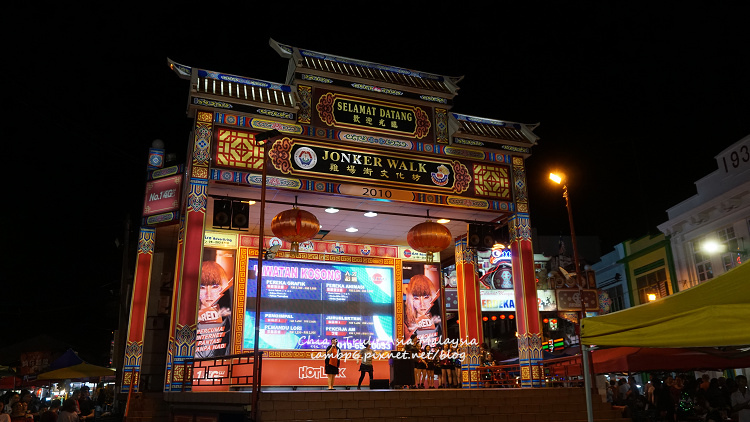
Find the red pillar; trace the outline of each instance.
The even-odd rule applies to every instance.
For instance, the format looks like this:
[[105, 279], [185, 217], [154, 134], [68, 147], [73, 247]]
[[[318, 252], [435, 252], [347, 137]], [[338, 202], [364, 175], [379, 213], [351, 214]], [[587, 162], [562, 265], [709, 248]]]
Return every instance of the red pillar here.
[[184, 246], [184, 225], [185, 221], [184, 216], [180, 220], [180, 226], [178, 234], [178, 240], [176, 254], [174, 277], [175, 277], [172, 294], [171, 307], [169, 337], [166, 366], [164, 392], [171, 391], [171, 382], [175, 351], [175, 341], [174, 336], [177, 319], [177, 315], [178, 307], [174, 305], [179, 301], [181, 273], [182, 269], [182, 258]]
[[128, 392], [131, 385], [136, 393], [139, 385], [143, 350], [146, 318], [154, 248], [155, 242], [155, 229], [147, 227], [141, 227], [139, 233], [138, 248], [132, 293], [125, 353], [121, 391]]
[[479, 349], [477, 344], [483, 342], [483, 335], [481, 321], [481, 307], [478, 278], [475, 266], [476, 258], [474, 250], [468, 248], [466, 237], [464, 236], [457, 239], [455, 245], [455, 260], [457, 283], [459, 326], [461, 339], [470, 343], [461, 348], [466, 354], [462, 367], [462, 382], [465, 387], [479, 387], [479, 377], [478, 368], [480, 364], [480, 356]]
[[210, 143], [212, 136], [212, 113], [197, 112], [194, 134], [192, 162], [189, 171], [189, 180], [184, 221], [182, 228], [182, 243], [181, 254], [177, 256], [180, 272], [176, 274], [175, 290], [178, 290], [173, 301], [173, 320], [168, 349], [168, 359], [171, 359], [170, 377], [165, 384], [166, 391], [182, 391], [182, 381], [193, 374], [184, 372], [183, 361], [194, 357], [197, 325], [198, 299], [200, 284], [200, 269], [201, 269], [209, 169]]
[[513, 157], [513, 178], [514, 196], [516, 200], [516, 214], [510, 218], [508, 223], [511, 243], [512, 262], [518, 344], [522, 387], [542, 387], [543, 372], [542, 363], [542, 340], [537, 298], [533, 251], [531, 240], [531, 229], [528, 211], [528, 197], [526, 187], [526, 179], [523, 158], [519, 157]]

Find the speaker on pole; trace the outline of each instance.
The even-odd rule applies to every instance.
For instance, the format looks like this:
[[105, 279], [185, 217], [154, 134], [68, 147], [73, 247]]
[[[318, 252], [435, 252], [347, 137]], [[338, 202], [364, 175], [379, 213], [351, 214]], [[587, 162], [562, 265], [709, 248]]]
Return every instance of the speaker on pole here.
[[230, 227], [232, 209], [231, 208], [231, 201], [227, 200], [216, 200], [215, 198], [213, 205], [213, 227]]
[[232, 227], [239, 229], [244, 229], [248, 228], [249, 218], [249, 203], [237, 201], [232, 203]]

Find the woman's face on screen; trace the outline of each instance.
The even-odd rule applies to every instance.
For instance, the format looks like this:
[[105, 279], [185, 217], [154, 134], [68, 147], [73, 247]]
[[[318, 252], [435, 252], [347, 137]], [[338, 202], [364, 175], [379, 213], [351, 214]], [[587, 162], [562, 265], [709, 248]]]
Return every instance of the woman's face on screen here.
[[430, 295], [422, 295], [413, 297], [414, 301], [414, 307], [417, 314], [421, 316], [427, 314], [432, 306], [432, 301]]

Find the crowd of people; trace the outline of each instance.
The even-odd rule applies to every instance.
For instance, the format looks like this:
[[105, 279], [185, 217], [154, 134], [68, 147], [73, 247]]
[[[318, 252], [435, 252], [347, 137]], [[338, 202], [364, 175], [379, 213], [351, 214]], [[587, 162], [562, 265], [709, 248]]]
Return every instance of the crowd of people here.
[[44, 402], [32, 392], [24, 389], [20, 392], [8, 391], [0, 399], [0, 422], [91, 422], [96, 420], [102, 409], [110, 405], [113, 397], [112, 389], [99, 386], [96, 391], [96, 397], [92, 398], [90, 388], [84, 385], [79, 389], [74, 390], [65, 400], [55, 399], [48, 402]]
[[747, 390], [747, 378], [741, 374], [734, 379], [720, 378], [712, 378], [705, 373], [700, 379], [684, 375], [666, 376], [663, 380], [655, 377], [640, 389], [633, 377], [616, 379], [611, 379], [606, 394], [606, 400], [616, 406], [621, 406], [625, 414], [637, 421], [643, 420], [658, 421], [705, 421], [720, 422], [730, 420], [742, 422], [750, 422], [750, 394]]

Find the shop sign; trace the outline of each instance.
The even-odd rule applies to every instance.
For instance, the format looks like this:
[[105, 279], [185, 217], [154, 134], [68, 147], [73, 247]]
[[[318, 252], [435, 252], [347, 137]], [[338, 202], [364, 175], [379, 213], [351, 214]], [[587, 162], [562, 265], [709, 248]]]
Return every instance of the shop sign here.
[[143, 211], [143, 217], [147, 216], [176, 211], [179, 209], [180, 197], [182, 182], [182, 174], [174, 176], [148, 181], [146, 185], [146, 190]]
[[351, 148], [333, 148], [291, 138], [285, 138], [275, 141], [269, 155], [274, 168], [285, 174], [317, 176], [342, 180], [355, 180], [360, 183], [370, 183], [374, 186], [411, 186], [458, 193], [467, 192], [471, 179], [468, 168], [459, 161], [434, 159], [414, 159], [407, 155], [374, 153], [370, 150]]
[[20, 362], [21, 364], [17, 375], [26, 376], [40, 373], [49, 368], [51, 361], [51, 353], [44, 351], [45, 352], [36, 351], [34, 352], [25, 352], [20, 354]]
[[[399, 256], [402, 260], [411, 261], [417, 261], [426, 262], [426, 253], [417, 251], [411, 248], [405, 247], [399, 247]], [[440, 256], [439, 252], [437, 253], [433, 253], [433, 260], [436, 262], [440, 262]]]
[[[483, 312], [496, 312], [515, 311], [515, 295], [513, 289], [481, 289], [480, 294], [481, 308]], [[537, 290], [537, 296], [539, 307], [539, 311], [553, 311], [557, 309], [554, 290]]]
[[598, 296], [596, 289], [557, 289], [556, 292], [557, 296], [558, 310], [565, 311], [580, 311], [582, 307], [581, 304], [581, 293], [583, 293], [583, 297], [586, 309], [589, 310], [594, 311], [599, 309]]
[[233, 249], [237, 247], [238, 243], [238, 236], [237, 234], [209, 231], [204, 232], [204, 247], [222, 248], [229, 249]]
[[424, 139], [430, 132], [431, 126], [429, 114], [419, 107], [382, 101], [343, 94], [326, 92], [317, 99], [316, 108], [318, 116], [323, 123], [329, 126], [377, 132], [402, 136], [418, 139]]

